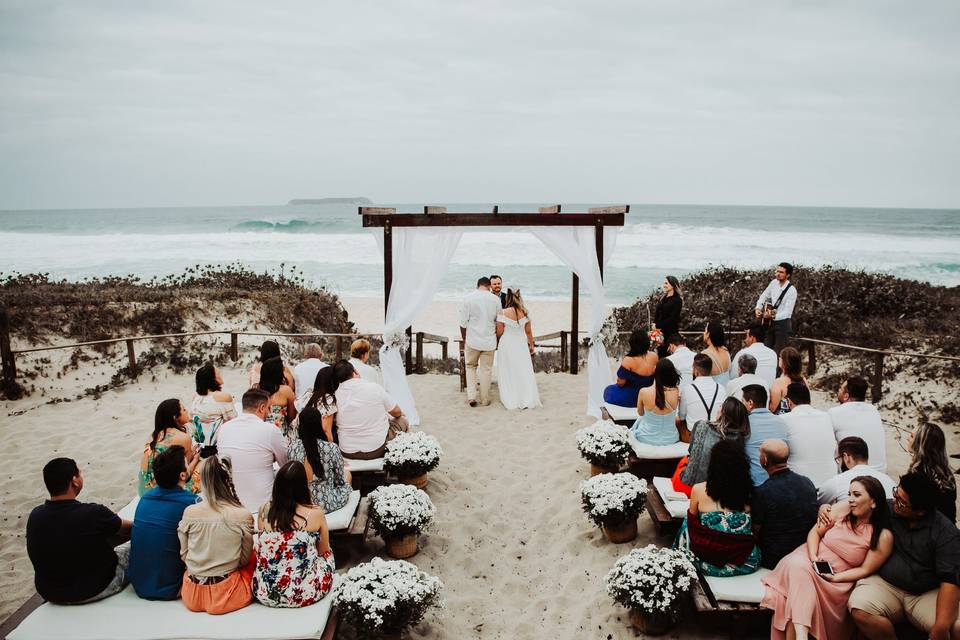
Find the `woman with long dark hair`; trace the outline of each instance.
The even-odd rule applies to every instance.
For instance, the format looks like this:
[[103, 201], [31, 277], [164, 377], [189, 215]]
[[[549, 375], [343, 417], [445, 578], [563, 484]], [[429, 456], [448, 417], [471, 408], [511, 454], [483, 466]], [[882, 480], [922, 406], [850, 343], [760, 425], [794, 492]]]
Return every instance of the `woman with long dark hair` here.
[[335, 366], [329, 366], [323, 368], [318, 372], [310, 395], [303, 404], [301, 411], [311, 407], [318, 410], [322, 417], [323, 428], [327, 441], [336, 443], [335, 418], [337, 411], [335, 392], [340, 385], [335, 375]]
[[681, 315], [683, 303], [678, 280], [674, 275], [667, 275], [663, 283], [663, 294], [658, 301], [654, 314], [653, 329], [658, 329], [662, 332], [664, 340], [658, 348], [657, 352], [660, 359], [669, 355], [667, 338], [674, 334], [679, 333]]
[[723, 440], [716, 444], [711, 452], [706, 481], [693, 485], [687, 517], [682, 523], [673, 546], [690, 551], [695, 557], [694, 562], [704, 575], [722, 577], [754, 573], [760, 567], [760, 551], [753, 536], [750, 509], [753, 487], [749, 462], [742, 442]]
[[207, 362], [198, 369], [195, 376], [196, 388], [196, 393], [191, 404], [190, 410], [195, 427], [198, 422], [208, 439], [215, 426], [235, 418], [237, 414], [232, 395], [222, 391], [223, 380], [219, 371], [212, 362]]
[[654, 386], [643, 388], [638, 395], [637, 410], [640, 416], [631, 427], [634, 436], [639, 442], [652, 445], [670, 445], [679, 441], [679, 433], [676, 423], [676, 411], [679, 404], [679, 388], [680, 377], [671, 361], [666, 359], [658, 362], [654, 372]]
[[[774, 610], [771, 626], [771, 638], [794, 638], [804, 640], [810, 635], [820, 639], [843, 639], [852, 637], [854, 628], [847, 611], [847, 600], [857, 581], [873, 574], [887, 561], [893, 551], [893, 535], [890, 528], [890, 516], [884, 488], [873, 476], [858, 476], [850, 482], [848, 502], [850, 509], [848, 515], [829, 526], [819, 522], [811, 529], [806, 543], [781, 560], [772, 573], [762, 579], [766, 590], [760, 606]], [[818, 572], [816, 562], [828, 562], [832, 572]]]
[[913, 456], [907, 471], [921, 474], [932, 480], [938, 489], [937, 502], [937, 509], [952, 522], [956, 522], [956, 508], [957, 486], [954, 474], [950, 467], [946, 452], [946, 446], [944, 432], [938, 425], [931, 423], [922, 423], [908, 436], [907, 449]]
[[299, 414], [297, 436], [291, 440], [287, 448], [288, 459], [300, 462], [304, 465], [313, 503], [322, 507], [327, 514], [346, 505], [352, 492], [350, 472], [346, 469], [343, 457], [338, 446], [327, 440], [323, 424], [323, 414], [315, 407], [307, 407]]
[[774, 381], [770, 388], [770, 394], [768, 407], [771, 412], [778, 414], [789, 413], [789, 408], [787, 402], [787, 389], [791, 383], [798, 382], [807, 385], [806, 379], [803, 375], [802, 366], [802, 359], [799, 351], [793, 347], [785, 347], [780, 351], [779, 360], [779, 366], [782, 372], [780, 376]]
[[[248, 375], [250, 387], [256, 386], [259, 382], [263, 363], [273, 358], [282, 358], [279, 343], [273, 340], [265, 340], [260, 347], [260, 354], [257, 361], [251, 367]], [[283, 364], [283, 377], [284, 383], [292, 389], [296, 390], [295, 379], [291, 370]]]
[[295, 405], [296, 397], [292, 388], [286, 382], [283, 374], [284, 368], [282, 361], [278, 356], [264, 361], [260, 374], [260, 380], [256, 386], [270, 394], [269, 407], [265, 421], [272, 422], [287, 435], [290, 423], [297, 417], [297, 410]]
[[334, 558], [329, 545], [329, 533], [323, 509], [312, 503], [304, 465], [296, 461], [289, 461], [280, 468], [275, 478], [271, 501], [261, 507], [259, 514], [260, 530], [255, 539], [254, 548], [256, 563], [252, 585], [255, 598], [264, 605], [276, 607], [299, 607], [308, 606], [320, 600], [330, 592], [335, 569]]
[[185, 488], [196, 492], [194, 472], [200, 459], [195, 454], [190, 433], [187, 427], [191, 420], [190, 415], [179, 400], [174, 398], [162, 401], [156, 408], [153, 432], [150, 439], [144, 446], [138, 476], [138, 495], [142, 495], [157, 485], [153, 476], [153, 461], [156, 455], [175, 445], [182, 446], [186, 452], [188, 481]]
[[704, 330], [703, 339], [707, 347], [700, 352], [710, 357], [713, 364], [710, 376], [720, 385], [725, 388], [730, 379], [731, 356], [727, 348], [724, 328], [719, 321], [714, 320], [709, 322]]
[[622, 359], [621, 364], [617, 372], [617, 379], [615, 384], [607, 386], [604, 392], [604, 401], [610, 404], [627, 407], [637, 407], [637, 397], [641, 389], [648, 387], [654, 383], [654, 372], [659, 360], [657, 353], [650, 350], [650, 341], [648, 333], [642, 330], [634, 330], [630, 335], [628, 352]]

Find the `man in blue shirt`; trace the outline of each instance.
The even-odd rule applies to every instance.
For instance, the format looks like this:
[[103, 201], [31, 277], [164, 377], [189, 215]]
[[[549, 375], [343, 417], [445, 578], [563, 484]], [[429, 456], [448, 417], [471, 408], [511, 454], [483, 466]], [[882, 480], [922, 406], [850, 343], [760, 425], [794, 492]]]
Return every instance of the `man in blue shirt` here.
[[766, 440], [782, 440], [789, 445], [787, 425], [784, 420], [767, 409], [768, 398], [766, 389], [762, 385], [755, 384], [746, 386], [742, 389], [743, 401], [749, 412], [750, 437], [744, 445], [751, 465], [751, 476], [754, 486], [758, 486], [766, 482], [768, 475], [760, 463], [759, 457], [761, 444]]
[[180, 546], [177, 528], [186, 507], [197, 502], [197, 496], [184, 489], [187, 478], [185, 452], [182, 446], [177, 445], [169, 448], [156, 456], [153, 463], [153, 472], [158, 486], [142, 495], [136, 510], [131, 535], [130, 565], [128, 573], [129, 579], [139, 597], [154, 600], [171, 600], [178, 598], [185, 568], [180, 556]]

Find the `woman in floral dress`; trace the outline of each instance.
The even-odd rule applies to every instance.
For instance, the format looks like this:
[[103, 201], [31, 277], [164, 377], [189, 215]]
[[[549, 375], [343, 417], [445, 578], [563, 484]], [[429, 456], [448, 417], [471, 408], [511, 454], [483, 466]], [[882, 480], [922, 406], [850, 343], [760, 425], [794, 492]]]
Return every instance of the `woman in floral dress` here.
[[195, 471], [200, 460], [193, 447], [193, 442], [187, 426], [190, 422], [191, 416], [178, 399], [167, 399], [160, 403], [155, 413], [155, 422], [150, 441], [144, 445], [138, 476], [138, 495], [142, 496], [148, 491], [157, 486], [153, 474], [153, 461], [156, 455], [175, 445], [180, 445], [185, 449], [187, 460], [187, 469], [188, 479], [185, 488], [196, 493], [199, 489], [199, 476]]
[[255, 599], [266, 606], [292, 608], [312, 605], [325, 597], [331, 590], [335, 568], [334, 558], [329, 545], [329, 532], [323, 508], [312, 504], [305, 467], [300, 462], [292, 461], [283, 465], [276, 474], [271, 501], [261, 507], [259, 514], [260, 532], [255, 536], [254, 549], [256, 560], [252, 586]]
[[273, 358], [264, 362], [260, 371], [260, 380], [256, 386], [270, 394], [269, 407], [265, 421], [274, 423], [288, 438], [290, 433], [289, 425], [297, 417], [297, 410], [295, 406], [296, 396], [291, 387], [287, 385], [284, 379], [284, 369], [282, 361], [278, 358]]

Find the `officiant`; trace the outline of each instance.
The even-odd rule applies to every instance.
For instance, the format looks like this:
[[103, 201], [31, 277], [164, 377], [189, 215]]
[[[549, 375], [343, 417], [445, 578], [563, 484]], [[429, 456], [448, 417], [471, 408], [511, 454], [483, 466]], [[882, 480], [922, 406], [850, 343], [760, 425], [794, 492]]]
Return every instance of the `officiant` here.
[[659, 329], [663, 335], [663, 341], [657, 349], [659, 358], [663, 358], [669, 355], [668, 348], [668, 338], [673, 334], [679, 332], [681, 314], [683, 302], [680, 292], [678, 279], [672, 275], [667, 275], [663, 284], [664, 293], [659, 300], [655, 311], [652, 329]]

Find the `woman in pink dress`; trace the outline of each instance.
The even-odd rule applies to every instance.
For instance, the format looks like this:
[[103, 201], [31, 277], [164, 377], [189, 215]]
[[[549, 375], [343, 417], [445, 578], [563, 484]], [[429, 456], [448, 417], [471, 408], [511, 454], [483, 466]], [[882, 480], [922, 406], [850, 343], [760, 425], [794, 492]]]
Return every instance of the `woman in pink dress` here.
[[[763, 578], [765, 593], [760, 605], [774, 611], [771, 626], [771, 638], [805, 640], [810, 636], [823, 640], [851, 638], [854, 628], [846, 607], [849, 594], [857, 580], [869, 576], [880, 568], [892, 552], [893, 536], [889, 527], [889, 511], [883, 487], [874, 477], [860, 476], [851, 481], [848, 500], [850, 507], [850, 515], [829, 527], [818, 522], [808, 535], [807, 543], [782, 559], [771, 574]], [[832, 575], [817, 572], [813, 564], [818, 561], [828, 561], [833, 571]]]

